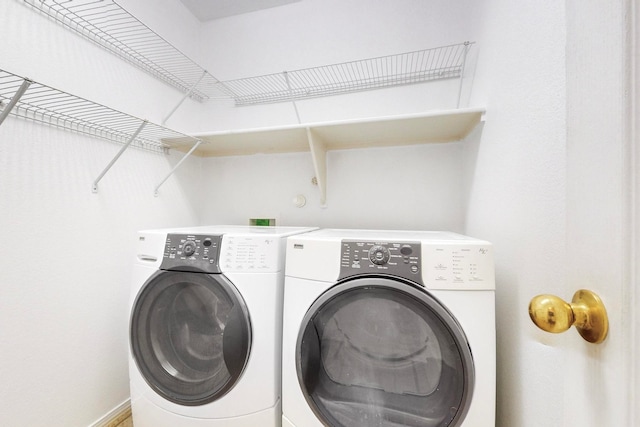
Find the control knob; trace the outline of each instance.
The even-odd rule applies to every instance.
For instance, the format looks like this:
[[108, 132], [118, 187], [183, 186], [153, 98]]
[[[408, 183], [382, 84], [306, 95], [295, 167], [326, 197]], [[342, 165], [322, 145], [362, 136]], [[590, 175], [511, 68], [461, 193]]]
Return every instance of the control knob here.
[[183, 244], [183, 254], [186, 256], [192, 256], [196, 251], [196, 243], [192, 241], [188, 241]]
[[377, 245], [372, 247], [369, 251], [369, 258], [371, 262], [377, 265], [382, 265], [386, 264], [389, 259], [390, 255], [388, 249], [383, 246]]

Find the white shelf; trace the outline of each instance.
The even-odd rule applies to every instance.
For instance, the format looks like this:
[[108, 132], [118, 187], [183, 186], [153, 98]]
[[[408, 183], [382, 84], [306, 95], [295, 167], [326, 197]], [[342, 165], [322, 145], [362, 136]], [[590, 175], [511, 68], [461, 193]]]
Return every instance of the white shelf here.
[[[462, 140], [481, 122], [485, 109], [471, 108], [431, 112], [420, 114], [342, 121], [317, 123], [236, 131], [214, 132], [195, 135], [198, 139], [207, 142], [194, 151], [195, 155], [203, 157], [247, 155], [262, 153], [311, 152], [313, 157], [316, 176], [320, 192], [321, 204], [326, 203], [326, 152], [331, 150], [451, 142]], [[178, 138], [164, 141], [164, 143], [179, 151], [186, 151], [193, 145], [189, 141]]]

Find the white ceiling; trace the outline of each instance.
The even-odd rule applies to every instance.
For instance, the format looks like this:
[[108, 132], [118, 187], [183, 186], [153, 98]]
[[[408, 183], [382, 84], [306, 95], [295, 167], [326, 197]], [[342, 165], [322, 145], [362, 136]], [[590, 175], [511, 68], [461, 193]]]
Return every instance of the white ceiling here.
[[199, 20], [203, 22], [225, 17], [241, 14], [274, 7], [296, 2], [301, 0], [180, 0]]

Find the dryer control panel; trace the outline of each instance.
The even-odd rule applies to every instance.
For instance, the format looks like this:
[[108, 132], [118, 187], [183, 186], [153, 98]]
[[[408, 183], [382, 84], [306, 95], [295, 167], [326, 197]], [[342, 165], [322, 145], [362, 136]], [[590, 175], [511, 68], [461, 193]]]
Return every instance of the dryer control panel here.
[[429, 289], [472, 290], [495, 289], [495, 272], [491, 245], [481, 242], [476, 242], [463, 244], [431, 242], [423, 247], [423, 277], [426, 285]]
[[360, 274], [387, 274], [405, 278], [413, 281], [422, 284], [421, 263], [421, 242], [360, 241], [352, 240], [341, 240], [341, 258], [340, 279]]
[[185, 271], [190, 271], [210, 273], [220, 273], [218, 260], [222, 237], [221, 235], [170, 234], [168, 234], [165, 244], [162, 263], [160, 269], [164, 270]]

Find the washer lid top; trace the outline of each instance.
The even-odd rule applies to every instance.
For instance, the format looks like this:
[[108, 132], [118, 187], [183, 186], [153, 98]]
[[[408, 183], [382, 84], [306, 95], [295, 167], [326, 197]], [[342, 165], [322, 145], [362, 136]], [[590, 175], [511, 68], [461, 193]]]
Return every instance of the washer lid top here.
[[231, 234], [241, 236], [261, 236], [265, 235], [275, 237], [285, 237], [310, 231], [317, 230], [317, 227], [301, 227], [279, 226], [254, 226], [232, 225], [210, 225], [206, 226], [187, 227], [144, 230], [139, 233], [155, 233], [166, 234], [170, 233], [185, 234], [202, 234], [225, 235]]

